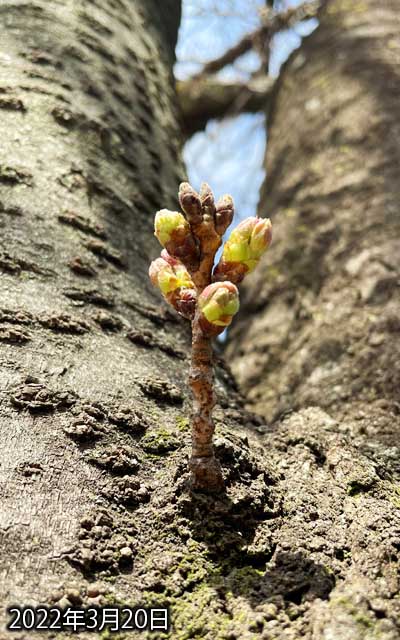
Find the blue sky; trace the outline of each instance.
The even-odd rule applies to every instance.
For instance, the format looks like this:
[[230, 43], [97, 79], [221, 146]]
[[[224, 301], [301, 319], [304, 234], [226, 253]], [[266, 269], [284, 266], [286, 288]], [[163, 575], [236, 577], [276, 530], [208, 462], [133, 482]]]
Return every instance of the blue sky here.
[[[185, 144], [184, 155], [190, 181], [196, 189], [203, 180], [211, 185], [217, 197], [225, 193], [231, 193], [235, 201], [237, 217], [235, 221], [256, 213], [259, 189], [264, 179], [263, 161], [267, 139], [263, 114], [243, 114], [220, 122], [214, 121], [209, 122], [205, 131], [196, 134]], [[178, 79], [184, 79], [201, 69], [204, 63], [220, 55], [239, 40], [244, 34], [257, 28], [260, 23], [258, 11], [265, 6], [264, 0], [183, 0], [183, 16], [179, 35], [175, 73]], [[270, 62], [270, 75], [278, 76], [281, 65], [295, 48], [299, 46], [302, 38], [317, 27], [317, 20], [310, 20], [278, 34], [273, 39]], [[255, 52], [250, 52], [219, 73], [221, 79], [246, 80], [259, 67], [259, 58]], [[289, 0], [280, 3], [283, 8], [300, 4], [300, 0]]]

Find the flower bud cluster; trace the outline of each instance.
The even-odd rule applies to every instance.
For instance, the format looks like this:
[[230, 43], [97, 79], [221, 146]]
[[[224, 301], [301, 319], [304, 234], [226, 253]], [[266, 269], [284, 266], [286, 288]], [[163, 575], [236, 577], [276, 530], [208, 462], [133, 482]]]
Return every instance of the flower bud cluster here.
[[271, 243], [272, 229], [270, 220], [256, 217], [250, 217], [242, 221], [231, 233], [224, 246], [221, 258], [211, 275], [213, 259], [222, 237], [234, 218], [234, 204], [231, 196], [225, 195], [215, 203], [211, 188], [204, 182], [199, 194], [187, 183], [181, 183], [179, 191], [179, 200], [183, 213], [164, 209], [157, 212], [155, 219], [155, 234], [164, 249], [160, 257], [151, 264], [149, 272], [152, 283], [159, 288], [163, 295], [174, 308], [186, 318], [193, 319], [197, 309], [200, 324], [204, 333], [210, 336], [217, 335], [228, 326], [239, 307], [239, 295], [236, 286], [243, 280], [244, 276], [254, 270], [264, 252]]
[[216, 231], [221, 238], [232, 221], [234, 214], [234, 204], [231, 195], [225, 195], [215, 204], [213, 192], [207, 183], [203, 183], [199, 194], [193, 189], [189, 183], [181, 183], [179, 191], [179, 201], [189, 223], [195, 227], [204, 221], [208, 222], [212, 221]]

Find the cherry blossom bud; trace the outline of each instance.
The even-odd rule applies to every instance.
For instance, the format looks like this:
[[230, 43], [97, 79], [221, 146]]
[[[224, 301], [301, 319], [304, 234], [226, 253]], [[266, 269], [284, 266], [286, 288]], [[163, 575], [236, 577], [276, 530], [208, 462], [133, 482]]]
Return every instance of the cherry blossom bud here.
[[233, 219], [234, 213], [234, 205], [232, 197], [227, 194], [222, 197], [218, 201], [216, 206], [215, 219], [215, 223], [216, 231], [222, 236], [231, 223]]
[[180, 204], [190, 224], [195, 225], [200, 224], [202, 220], [202, 207], [199, 194], [193, 189], [189, 183], [185, 182], [180, 184], [179, 191], [179, 198]]
[[214, 222], [215, 214], [215, 207], [214, 196], [212, 191], [210, 187], [207, 183], [202, 183], [200, 191], [200, 197], [203, 213], [203, 220], [210, 222]]
[[156, 213], [155, 220], [155, 234], [161, 245], [164, 246], [170, 241], [173, 234], [181, 230], [190, 231], [189, 226], [187, 221], [181, 213], [170, 211], [167, 209], [162, 209]]
[[166, 248], [169, 254], [180, 259], [189, 269], [194, 270], [198, 269], [199, 257], [199, 252], [188, 222], [183, 214], [164, 209], [157, 212], [155, 219], [155, 234], [162, 246]]
[[256, 217], [249, 217], [241, 222], [232, 232], [224, 247], [221, 259], [214, 271], [214, 280], [219, 281], [227, 279], [237, 284], [241, 282], [246, 274], [251, 272], [257, 265], [263, 253], [270, 245], [272, 238], [272, 226], [269, 219], [263, 219]]
[[198, 299], [198, 306], [200, 314], [199, 320], [201, 328], [206, 335], [212, 336], [220, 333], [231, 323], [233, 315], [239, 310], [239, 294], [236, 286], [229, 281], [213, 283], [206, 287], [200, 295]]
[[171, 256], [164, 250], [159, 258], [152, 262], [149, 269], [149, 275], [153, 285], [158, 287], [166, 300], [182, 315], [188, 318], [192, 318], [194, 314], [197, 296], [194, 284], [189, 273], [183, 264], [177, 259]]
[[193, 319], [195, 312], [196, 305], [197, 299], [197, 293], [195, 289], [181, 288], [179, 291], [179, 295], [175, 295], [173, 305], [180, 315], [188, 319]]

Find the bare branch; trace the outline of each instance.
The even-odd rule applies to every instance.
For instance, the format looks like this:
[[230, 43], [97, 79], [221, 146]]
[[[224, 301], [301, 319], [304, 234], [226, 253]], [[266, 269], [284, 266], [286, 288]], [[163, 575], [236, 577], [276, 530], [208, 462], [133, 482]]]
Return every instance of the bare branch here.
[[218, 119], [228, 116], [232, 116], [246, 112], [255, 113], [266, 109], [275, 80], [267, 76], [258, 76], [246, 83], [222, 82], [212, 77], [206, 77], [177, 82], [177, 92], [183, 118], [183, 128], [185, 135], [189, 137], [198, 131], [203, 130], [210, 119]]
[[314, 17], [317, 13], [320, 6], [320, 0], [312, 0], [297, 7], [290, 8], [283, 12], [279, 13], [274, 13], [268, 9], [263, 13], [261, 26], [252, 32], [246, 35], [236, 44], [219, 57], [205, 64], [202, 70], [192, 78], [197, 79], [207, 75], [215, 74], [226, 66], [233, 63], [236, 59], [251, 50], [255, 44], [259, 43], [261, 39], [268, 45], [270, 40], [275, 33], [287, 28], [300, 21]]

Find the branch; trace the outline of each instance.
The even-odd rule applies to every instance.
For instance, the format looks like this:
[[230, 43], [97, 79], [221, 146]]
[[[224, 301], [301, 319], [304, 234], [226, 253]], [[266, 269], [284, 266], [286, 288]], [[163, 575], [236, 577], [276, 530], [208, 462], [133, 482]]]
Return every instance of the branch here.
[[179, 200], [183, 213], [163, 209], [157, 212], [155, 219], [155, 234], [164, 248], [160, 257], [152, 262], [149, 269], [150, 279], [172, 306], [192, 322], [192, 360], [189, 380], [193, 395], [192, 450], [189, 466], [191, 474], [191, 489], [214, 492], [225, 490], [221, 467], [215, 456], [213, 445], [213, 437], [215, 426], [212, 415], [216, 400], [213, 377], [213, 356], [212, 339], [221, 333], [231, 322], [239, 307], [239, 293], [234, 281], [239, 282], [256, 267], [263, 253], [271, 243], [271, 224], [269, 220], [252, 217], [242, 221], [232, 233], [225, 244], [218, 267], [214, 271], [217, 280], [212, 282], [215, 257], [225, 232], [233, 220], [234, 206], [232, 197], [227, 194], [215, 202], [213, 192], [207, 184], [203, 182], [199, 194], [187, 183], [181, 183], [179, 190]]
[[266, 45], [268, 45], [270, 40], [275, 33], [287, 28], [300, 21], [314, 17], [317, 13], [320, 6], [320, 0], [312, 0], [297, 7], [290, 8], [283, 12], [275, 14], [267, 10], [261, 26], [252, 32], [246, 35], [235, 45], [219, 57], [205, 64], [202, 70], [191, 79], [198, 79], [207, 75], [215, 74], [226, 66], [233, 63], [236, 59], [252, 49], [254, 45], [260, 42], [260, 40], [267, 40]]
[[205, 77], [183, 81], [177, 83], [177, 92], [183, 119], [183, 129], [185, 136], [189, 137], [198, 131], [203, 130], [209, 120], [222, 118], [229, 115], [233, 116], [245, 112], [255, 113], [266, 109], [272, 92], [274, 80], [267, 76], [258, 76], [246, 83], [225, 83], [211, 77]]

